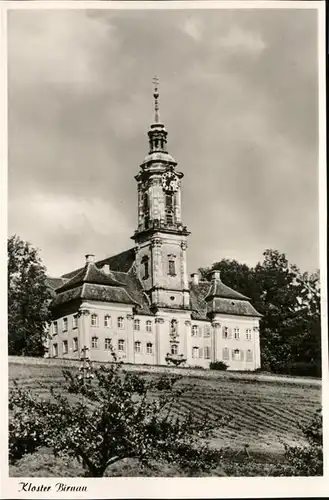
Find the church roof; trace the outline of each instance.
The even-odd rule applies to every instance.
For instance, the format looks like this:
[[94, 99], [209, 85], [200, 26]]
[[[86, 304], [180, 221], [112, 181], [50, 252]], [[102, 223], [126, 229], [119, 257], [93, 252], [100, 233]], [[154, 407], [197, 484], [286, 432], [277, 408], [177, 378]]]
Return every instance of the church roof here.
[[[96, 262], [95, 264], [99, 269], [105, 265], [109, 265], [111, 271], [117, 271], [127, 273], [131, 268], [135, 260], [135, 252], [134, 248], [130, 248], [132, 249], [127, 250], [115, 255]], [[85, 268], [80, 268], [78, 269], [62, 275], [62, 278], [71, 278], [76, 275], [80, 271]]]
[[206, 281], [200, 281], [198, 284], [190, 283], [190, 297], [192, 313], [192, 318], [194, 319], [207, 320], [209, 313], [226, 314], [234, 315], [259, 317], [261, 316], [252, 305], [249, 298], [237, 292], [221, 282], [217, 283]]
[[87, 283], [97, 285], [101, 285], [112, 286], [117, 287], [124, 286], [122, 283], [116, 280], [111, 272], [107, 274], [103, 271], [99, 269], [94, 263], [91, 262], [86, 264], [84, 268], [77, 272], [73, 277], [69, 279], [63, 284], [58, 288], [56, 289], [57, 293], [60, 293], [70, 289], [75, 288], [82, 284]]
[[[48, 278], [48, 283], [54, 292], [54, 297], [52, 303], [52, 307], [57, 307], [69, 302], [76, 300], [94, 300], [104, 302], [110, 302], [126, 304], [130, 304], [135, 307], [136, 313], [150, 315], [150, 305], [147, 297], [132, 265], [132, 257], [135, 251], [131, 249], [118, 255], [103, 260], [96, 263], [89, 263], [83, 268], [71, 272], [60, 278]], [[107, 264], [111, 265], [110, 271], [105, 272], [100, 268]], [[113, 271], [113, 267], [124, 269], [128, 269], [128, 272], [118, 271]]]

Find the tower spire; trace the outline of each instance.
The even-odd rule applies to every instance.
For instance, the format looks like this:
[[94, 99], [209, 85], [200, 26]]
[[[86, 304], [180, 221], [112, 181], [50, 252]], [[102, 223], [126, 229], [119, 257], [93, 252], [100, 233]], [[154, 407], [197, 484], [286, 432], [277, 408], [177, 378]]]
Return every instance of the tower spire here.
[[154, 103], [155, 119], [155, 123], [159, 123], [159, 79], [156, 75], [153, 79], [154, 93], [153, 91]]

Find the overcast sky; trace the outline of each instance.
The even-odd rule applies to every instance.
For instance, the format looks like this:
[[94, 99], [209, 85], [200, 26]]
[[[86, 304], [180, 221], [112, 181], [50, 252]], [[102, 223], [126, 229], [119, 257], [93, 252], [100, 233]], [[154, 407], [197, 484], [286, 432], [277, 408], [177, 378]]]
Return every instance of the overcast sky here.
[[225, 257], [256, 265], [266, 248], [276, 248], [305, 271], [318, 268], [318, 163], [316, 13], [311, 10], [259, 10], [173, 11], [68, 11], [11, 11], [9, 15], [9, 235], [16, 233], [41, 249], [41, 255], [51, 275], [60, 275], [82, 265], [85, 253], [95, 253], [97, 258], [103, 258], [134, 246], [130, 238], [137, 225], [137, 192], [134, 177], [148, 151], [147, 130], [153, 118], [152, 79], [156, 73], [160, 78], [160, 115], [167, 128], [169, 150], [184, 173], [182, 198], [183, 220], [191, 232], [188, 253], [189, 272]]

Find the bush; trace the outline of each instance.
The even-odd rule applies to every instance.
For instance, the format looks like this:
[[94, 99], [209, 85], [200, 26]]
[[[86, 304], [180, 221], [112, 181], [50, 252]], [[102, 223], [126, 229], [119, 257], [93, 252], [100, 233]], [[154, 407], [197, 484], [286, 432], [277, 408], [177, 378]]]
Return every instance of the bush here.
[[219, 370], [223, 371], [227, 370], [229, 366], [227, 364], [222, 361], [215, 361], [210, 363], [210, 369], [215, 370]]
[[293, 468], [293, 476], [319, 476], [323, 475], [323, 446], [322, 423], [322, 418], [321, 409], [318, 409], [309, 424], [305, 425], [299, 425], [308, 443], [306, 446], [290, 446], [285, 444], [285, 456], [288, 462]]

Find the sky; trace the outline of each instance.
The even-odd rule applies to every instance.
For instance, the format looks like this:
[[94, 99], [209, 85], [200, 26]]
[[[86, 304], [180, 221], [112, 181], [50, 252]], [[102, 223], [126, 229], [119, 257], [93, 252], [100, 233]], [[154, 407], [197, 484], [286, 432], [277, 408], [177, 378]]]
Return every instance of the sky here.
[[184, 175], [182, 190], [182, 220], [189, 228], [188, 269], [190, 273], [224, 258], [235, 259], [253, 266], [260, 260], [265, 249], [276, 248], [303, 270], [314, 271], [318, 266], [318, 139], [316, 10], [276, 9], [231, 10], [28, 10], [10, 11], [8, 21], [8, 111], [9, 117], [8, 234], [17, 234], [37, 247], [50, 275], [57, 276], [83, 265], [86, 253], [94, 253], [98, 260], [135, 246], [130, 238], [137, 226], [137, 185], [134, 177], [148, 151], [147, 131], [153, 120], [152, 80], [155, 74], [160, 78], [160, 116], [168, 132], [168, 148]]

